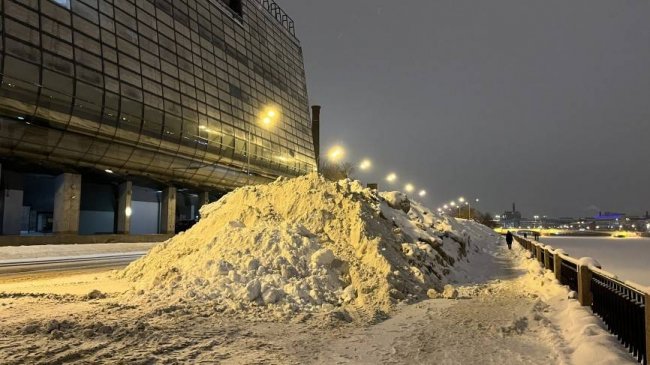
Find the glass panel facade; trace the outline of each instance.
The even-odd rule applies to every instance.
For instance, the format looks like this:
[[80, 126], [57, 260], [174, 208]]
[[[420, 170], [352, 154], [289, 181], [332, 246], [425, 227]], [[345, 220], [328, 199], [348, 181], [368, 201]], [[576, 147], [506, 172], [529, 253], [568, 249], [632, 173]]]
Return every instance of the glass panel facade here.
[[[268, 1], [258, 0], [40, 0], [24, 1], [2, 0], [0, 4], [0, 78], [0, 157], [52, 163], [77, 168], [110, 169], [121, 174], [141, 176], [168, 183], [218, 189], [230, 189], [248, 183], [262, 183], [281, 175], [292, 176], [306, 173], [316, 169], [301, 47], [286, 18], [273, 16]], [[268, 128], [263, 127], [261, 114], [270, 106], [278, 110], [279, 118]]]

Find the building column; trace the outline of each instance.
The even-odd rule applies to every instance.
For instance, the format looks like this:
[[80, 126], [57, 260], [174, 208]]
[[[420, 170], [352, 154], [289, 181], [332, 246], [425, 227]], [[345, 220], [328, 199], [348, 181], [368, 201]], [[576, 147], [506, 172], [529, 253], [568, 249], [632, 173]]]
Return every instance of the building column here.
[[167, 187], [162, 191], [161, 212], [161, 233], [166, 234], [175, 234], [176, 203], [176, 187]]
[[118, 199], [117, 222], [117, 233], [122, 234], [130, 234], [131, 223], [132, 207], [132, 188], [133, 186], [132, 181], [126, 181], [119, 185]]
[[53, 233], [70, 233], [77, 234], [79, 230], [80, 200], [81, 196], [81, 182], [82, 178], [80, 174], [65, 173], [56, 177], [55, 182], [54, 213], [53, 211]]
[[209, 192], [205, 191], [204, 192], [200, 192], [198, 195], [198, 208], [200, 209], [201, 207], [210, 203], [209, 198]]
[[0, 176], [0, 180], [3, 182], [2, 189], [0, 189], [0, 234], [5, 235], [20, 235], [22, 226], [23, 210], [23, 175], [21, 174], [9, 171], [3, 171]]

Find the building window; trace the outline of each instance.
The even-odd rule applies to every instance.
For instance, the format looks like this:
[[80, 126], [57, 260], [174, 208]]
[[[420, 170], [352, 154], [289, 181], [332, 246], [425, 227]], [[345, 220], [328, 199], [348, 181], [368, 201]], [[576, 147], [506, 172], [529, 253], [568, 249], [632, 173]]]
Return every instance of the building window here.
[[237, 14], [241, 17], [242, 15], [243, 10], [242, 7], [242, 0], [227, 0], [229, 4], [229, 7]]
[[68, 9], [70, 9], [70, 0], [51, 0], [55, 3]]

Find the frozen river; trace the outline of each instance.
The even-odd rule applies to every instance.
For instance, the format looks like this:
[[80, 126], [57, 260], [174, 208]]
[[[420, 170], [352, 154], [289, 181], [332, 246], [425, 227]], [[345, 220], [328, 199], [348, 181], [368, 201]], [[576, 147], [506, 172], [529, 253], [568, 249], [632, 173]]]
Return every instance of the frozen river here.
[[650, 286], [650, 238], [628, 238], [590, 237], [542, 237], [541, 242], [548, 245], [565, 250], [570, 256], [578, 258], [583, 257], [592, 257], [599, 261], [604, 269], [617, 275], [620, 279], [632, 281], [645, 286]]

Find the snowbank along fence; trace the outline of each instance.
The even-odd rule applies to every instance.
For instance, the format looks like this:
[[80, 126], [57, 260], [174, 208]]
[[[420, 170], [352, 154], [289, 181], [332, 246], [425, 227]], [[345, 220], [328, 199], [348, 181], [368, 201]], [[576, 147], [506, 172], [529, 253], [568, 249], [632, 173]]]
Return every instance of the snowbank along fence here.
[[582, 306], [590, 306], [594, 314], [601, 318], [607, 327], [640, 363], [648, 365], [648, 354], [650, 350], [650, 310], [647, 306], [650, 302], [650, 294], [647, 289], [635, 283], [621, 281], [614, 275], [603, 270], [591, 259], [584, 258], [579, 260], [571, 257], [561, 250], [555, 250], [549, 246], [517, 236], [514, 238], [526, 249], [531, 252], [532, 258], [538, 260], [543, 267], [554, 272], [556, 277], [561, 283], [577, 293], [577, 298]]

